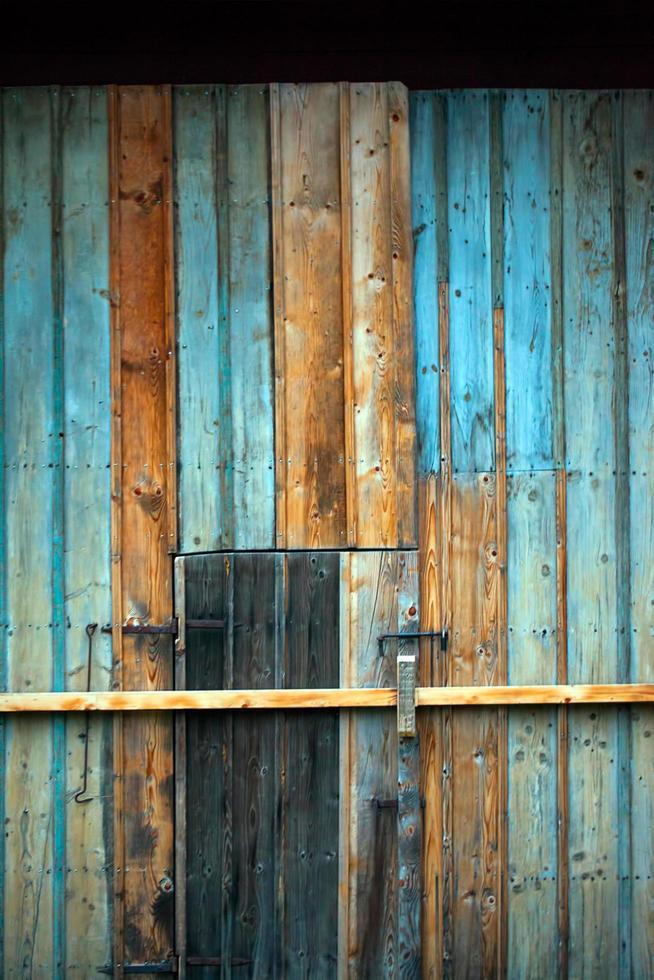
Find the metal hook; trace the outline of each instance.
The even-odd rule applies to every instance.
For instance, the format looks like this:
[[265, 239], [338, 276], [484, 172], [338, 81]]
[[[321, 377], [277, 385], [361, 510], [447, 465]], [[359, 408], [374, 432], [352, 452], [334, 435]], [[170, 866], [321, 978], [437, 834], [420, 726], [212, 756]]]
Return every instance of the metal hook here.
[[[84, 752], [83, 777], [82, 788], [74, 795], [74, 801], [80, 804], [91, 802], [93, 798], [85, 795], [87, 791], [88, 765], [88, 751], [90, 720], [90, 714], [87, 710], [85, 717]], [[87, 693], [91, 691], [91, 678], [93, 637], [97, 629], [98, 623], [88, 623], [85, 629], [88, 640], [87, 665], [87, 683], [86, 687]]]

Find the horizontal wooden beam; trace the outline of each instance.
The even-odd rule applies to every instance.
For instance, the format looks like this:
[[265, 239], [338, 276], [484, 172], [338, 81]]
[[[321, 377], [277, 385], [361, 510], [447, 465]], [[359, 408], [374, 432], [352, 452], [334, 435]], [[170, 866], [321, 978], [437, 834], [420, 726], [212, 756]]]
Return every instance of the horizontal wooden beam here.
[[[343, 688], [339, 689], [290, 689], [187, 691], [135, 691], [79, 693], [65, 692], [0, 693], [0, 712], [14, 712], [194, 710], [340, 708], [393, 707], [397, 705], [397, 693], [395, 688]], [[654, 702], [654, 684], [572, 685], [469, 687], [416, 687], [416, 706], [465, 706], [648, 702]]]

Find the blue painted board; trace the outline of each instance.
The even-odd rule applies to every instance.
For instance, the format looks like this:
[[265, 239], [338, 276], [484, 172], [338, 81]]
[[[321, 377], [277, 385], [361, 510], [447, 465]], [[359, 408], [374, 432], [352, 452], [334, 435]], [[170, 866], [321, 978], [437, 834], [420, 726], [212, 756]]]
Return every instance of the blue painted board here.
[[[63, 473], [65, 616], [65, 690], [85, 690], [87, 683], [87, 623], [99, 624], [93, 639], [91, 689], [108, 690], [111, 685], [111, 638], [99, 632], [102, 625], [111, 622], [110, 459], [111, 402], [110, 383], [109, 204], [107, 94], [105, 89], [76, 87], [60, 92], [60, 260], [63, 345], [62, 384]], [[106, 757], [111, 750], [111, 718], [90, 717], [87, 795], [91, 801], [81, 805], [73, 799], [84, 783], [85, 718], [72, 714], [66, 719], [65, 754], [66, 821], [65, 832], [66, 970], [85, 977], [111, 958], [111, 842], [105, 833], [112, 820], [112, 773]]]
[[436, 92], [413, 92], [410, 98], [411, 178], [412, 194], [412, 223], [414, 250], [414, 277], [413, 286], [416, 346], [416, 410], [419, 472], [422, 477], [440, 471], [440, 429], [439, 422], [440, 372], [439, 356], [437, 196], [438, 192], [436, 166], [437, 142], [436, 113]]
[[181, 548], [186, 552], [229, 548], [272, 548], [274, 540], [274, 473], [268, 101], [265, 86], [220, 87], [200, 86], [174, 89], [176, 168], [176, 225], [179, 369], [179, 440]]
[[447, 138], [448, 219], [449, 223], [451, 400], [452, 456], [454, 472], [480, 472], [492, 470], [495, 464], [493, 369], [493, 341], [490, 236], [490, 125], [488, 92], [480, 90], [467, 90], [449, 94], [448, 101]]

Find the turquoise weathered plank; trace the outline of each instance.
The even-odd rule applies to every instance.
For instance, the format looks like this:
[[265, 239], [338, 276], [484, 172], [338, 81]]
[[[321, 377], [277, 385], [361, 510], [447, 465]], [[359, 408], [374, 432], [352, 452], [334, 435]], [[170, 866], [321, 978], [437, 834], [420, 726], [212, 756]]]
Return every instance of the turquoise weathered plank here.
[[489, 155], [490, 125], [488, 92], [471, 90], [453, 93], [448, 97], [447, 147], [450, 296], [451, 398], [452, 458], [454, 472], [480, 472], [494, 469], [495, 459], [493, 416], [493, 345], [490, 238], [490, 168]]
[[[94, 636], [90, 683], [93, 690], [110, 689], [112, 663], [110, 638], [99, 631], [111, 619], [110, 486], [110, 421], [108, 207], [107, 98], [104, 88], [62, 89], [60, 96], [61, 207], [59, 213], [61, 244], [61, 296], [63, 351], [61, 379], [64, 383], [62, 478], [64, 520], [65, 640], [65, 690], [84, 690], [87, 685], [87, 624], [98, 623]], [[66, 971], [74, 976], [88, 976], [111, 959], [111, 842], [106, 833], [111, 821], [111, 720], [100, 717], [89, 719], [88, 732], [83, 718], [71, 715], [66, 723], [66, 838], [61, 860], [65, 858], [66, 932]], [[84, 785], [84, 739], [89, 738], [86, 803], [76, 803], [75, 796]]]
[[[630, 680], [651, 682], [654, 678], [654, 451], [654, 211], [652, 204], [654, 189], [654, 100], [652, 92], [624, 93], [624, 197], [629, 385], [630, 573], [631, 612], [630, 647]], [[631, 764], [629, 768], [631, 796], [630, 823], [632, 849], [630, 873], [633, 928], [631, 932], [632, 973], [635, 977], [654, 974], [654, 836], [654, 758], [651, 739], [654, 735], [654, 707], [642, 705], [631, 710]]]
[[[47, 89], [24, 89], [4, 92], [4, 212], [5, 424], [7, 587], [7, 685], [10, 690], [50, 690], [53, 683], [54, 621], [52, 582], [53, 496], [59, 432], [54, 430], [54, 315], [52, 285], [51, 158], [51, 99]], [[5, 976], [62, 975], [54, 960], [55, 933], [61, 929], [61, 918], [55, 925], [53, 911], [53, 841], [54, 797], [52, 782], [52, 721], [46, 717], [37, 721], [26, 716], [7, 724], [6, 769], [11, 775], [6, 784], [4, 838], [6, 878], [4, 918]]]
[[438, 188], [436, 167], [437, 155], [445, 149], [436, 143], [443, 133], [438, 131], [438, 95], [434, 92], [417, 92], [411, 95], [410, 110], [412, 206], [412, 223], [414, 247], [414, 278], [413, 287], [416, 342], [416, 409], [419, 473], [423, 475], [440, 471], [440, 445], [439, 404], [440, 390], [438, 310], [438, 267], [437, 202]]
[[[613, 278], [614, 248], [612, 218], [612, 94], [568, 93], [563, 101], [563, 287], [564, 385], [567, 485], [567, 551], [568, 678], [571, 683], [616, 681], [618, 665], [617, 620], [617, 545], [615, 531], [615, 396], [615, 339], [613, 329]], [[621, 957], [619, 947], [619, 769], [617, 712], [610, 708], [579, 708], [569, 712], [569, 965], [572, 975], [618, 975]]]
[[269, 196], [269, 134], [267, 90], [261, 86], [175, 88], [174, 93], [176, 173], [176, 223], [179, 371], [179, 441], [181, 550], [188, 552], [226, 548], [271, 548], [274, 543], [274, 478], [271, 278]]
[[504, 292], [505, 324], [507, 463], [508, 470], [552, 469], [553, 464], [552, 441], [552, 382], [550, 284], [550, 236], [549, 101], [547, 93], [538, 91], [511, 91], [506, 94], [503, 115], [504, 177]]

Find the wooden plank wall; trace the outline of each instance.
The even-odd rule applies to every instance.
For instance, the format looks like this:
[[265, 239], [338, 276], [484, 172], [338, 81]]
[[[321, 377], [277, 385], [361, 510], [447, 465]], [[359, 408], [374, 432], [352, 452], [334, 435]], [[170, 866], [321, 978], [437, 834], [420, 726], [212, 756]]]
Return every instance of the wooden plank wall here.
[[332, 84], [224, 87], [177, 89], [174, 98], [175, 113], [177, 290], [179, 295], [181, 548], [187, 553], [217, 548], [276, 548], [412, 547], [416, 542], [413, 452], [415, 436], [408, 141], [408, 94], [403, 86], [390, 84], [352, 86]]
[[[104, 88], [6, 90], [3, 94], [2, 167], [3, 479], [3, 686], [10, 690], [85, 690], [87, 685], [87, 624], [110, 621], [110, 492], [109, 277], [107, 106]], [[84, 721], [71, 714], [67, 720], [25, 717], [3, 723], [3, 774], [3, 976], [88, 976], [110, 959], [111, 901], [111, 731], [106, 722], [93, 720], [87, 732]], [[109, 689], [111, 669], [111, 644], [98, 631], [93, 642], [92, 683], [95, 690]], [[84, 739], [89, 739], [85, 803], [74, 799], [84, 785]]]
[[[652, 353], [651, 180], [654, 158], [647, 128], [652, 112], [651, 93], [504, 92], [412, 93], [411, 119], [416, 331], [422, 626], [452, 630], [445, 664], [422, 664], [423, 683], [533, 683], [647, 680], [652, 660], [651, 512], [652, 480]], [[508, 713], [431, 710], [422, 717], [423, 787], [426, 802], [424, 838], [423, 971], [430, 976], [648, 975], [654, 961], [650, 884], [653, 876], [650, 818], [652, 813], [651, 712], [610, 707], [579, 709], [510, 709]]]

